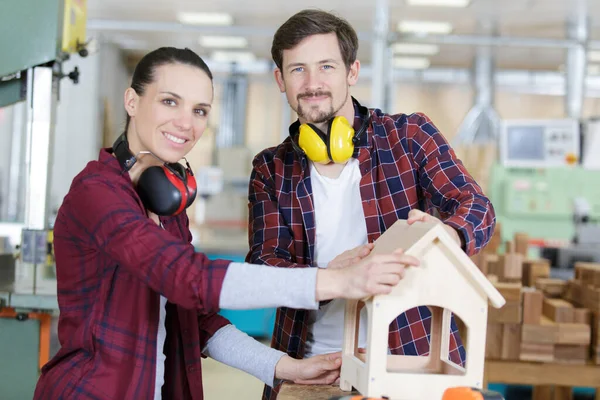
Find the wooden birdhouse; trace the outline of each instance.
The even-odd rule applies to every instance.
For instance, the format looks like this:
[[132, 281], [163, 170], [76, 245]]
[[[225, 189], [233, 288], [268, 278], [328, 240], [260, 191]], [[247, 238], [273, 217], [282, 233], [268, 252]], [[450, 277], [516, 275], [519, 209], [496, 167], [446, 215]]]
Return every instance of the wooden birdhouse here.
[[[399, 220], [376, 241], [370, 257], [379, 254], [388, 254], [399, 248], [421, 260], [420, 266], [407, 268], [405, 276], [388, 295], [379, 295], [359, 301], [347, 301], [346, 306], [340, 388], [347, 392], [353, 387], [364, 396], [377, 398], [386, 397], [395, 400], [439, 400], [447, 388], [457, 386], [482, 387], [485, 356], [488, 303], [497, 308], [502, 307], [506, 301], [440, 224], [418, 222], [409, 226], [405, 220]], [[430, 350], [428, 356], [411, 356], [389, 355], [388, 350], [388, 333], [390, 323], [401, 314], [419, 306], [427, 306], [431, 311], [431, 333], [429, 337]], [[459, 317], [466, 328], [466, 362], [464, 366], [454, 364], [449, 358], [449, 345], [451, 338], [451, 319], [453, 314]], [[367, 309], [368, 321], [366, 354], [357, 351], [357, 336], [360, 311], [363, 306]]]

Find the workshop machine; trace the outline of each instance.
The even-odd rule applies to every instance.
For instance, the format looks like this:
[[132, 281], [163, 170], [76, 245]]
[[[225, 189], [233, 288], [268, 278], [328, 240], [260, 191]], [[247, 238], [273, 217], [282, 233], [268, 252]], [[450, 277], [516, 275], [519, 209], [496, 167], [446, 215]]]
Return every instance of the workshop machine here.
[[63, 62], [74, 56], [87, 57], [86, 28], [86, 0], [20, 0], [3, 2], [0, 17], [0, 109], [18, 109], [23, 121], [14, 124], [9, 141], [12, 155], [19, 161], [10, 165], [9, 195], [23, 192], [22, 196], [1, 199], [8, 203], [10, 218], [0, 217], [0, 358], [0, 400], [18, 400], [32, 398], [41, 367], [51, 356], [50, 343], [52, 315], [57, 309], [52, 227], [48, 204], [56, 107], [61, 79], [67, 78], [77, 83], [79, 79], [79, 68], [67, 72], [63, 71]]
[[539, 251], [532, 256], [550, 258], [554, 266], [567, 268], [577, 261], [588, 261], [599, 260], [599, 250], [594, 249], [598, 236], [594, 233], [599, 226], [593, 221], [600, 221], [600, 185], [596, 185], [600, 164], [591, 155], [590, 146], [598, 146], [598, 124], [591, 121], [585, 124], [569, 119], [553, 120], [514, 120], [504, 121], [499, 143], [500, 157], [490, 172], [490, 186], [488, 194], [495, 208], [497, 220], [501, 225], [503, 242], [513, 239], [515, 233], [523, 232], [528, 234], [532, 251]]

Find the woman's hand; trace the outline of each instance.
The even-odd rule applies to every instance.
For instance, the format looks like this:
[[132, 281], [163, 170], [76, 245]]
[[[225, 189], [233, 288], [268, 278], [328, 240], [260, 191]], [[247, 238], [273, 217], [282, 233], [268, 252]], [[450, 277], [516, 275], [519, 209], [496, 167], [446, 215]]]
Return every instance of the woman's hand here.
[[403, 250], [399, 249], [390, 254], [383, 254], [370, 256], [348, 267], [340, 269], [322, 269], [317, 272], [316, 300], [321, 301], [335, 298], [360, 299], [380, 294], [389, 294], [404, 276], [406, 266], [419, 266], [419, 260], [412, 256], [404, 254]]
[[341, 360], [341, 352], [321, 355], [299, 360], [292, 358], [286, 355], [282, 357], [276, 366], [275, 373], [275, 378], [294, 382], [297, 384], [321, 384], [326, 385], [334, 383], [338, 378], [340, 374]]

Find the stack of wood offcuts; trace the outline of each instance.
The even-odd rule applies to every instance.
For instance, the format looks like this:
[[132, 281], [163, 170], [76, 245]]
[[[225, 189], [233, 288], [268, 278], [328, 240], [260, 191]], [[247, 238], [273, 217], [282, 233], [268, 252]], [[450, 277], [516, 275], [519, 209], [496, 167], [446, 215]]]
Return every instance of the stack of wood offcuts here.
[[600, 264], [586, 263], [579, 262], [575, 266], [575, 278], [568, 281], [550, 278], [550, 262], [544, 259], [528, 260], [528, 236], [523, 234], [517, 234], [511, 242], [506, 243], [503, 255], [496, 254], [499, 246], [497, 235], [480, 255], [473, 257], [474, 261], [496, 287], [506, 300], [506, 305], [500, 309], [490, 307], [488, 317], [488, 326], [486, 352], [486, 358], [502, 360], [575, 364], [600, 363]]

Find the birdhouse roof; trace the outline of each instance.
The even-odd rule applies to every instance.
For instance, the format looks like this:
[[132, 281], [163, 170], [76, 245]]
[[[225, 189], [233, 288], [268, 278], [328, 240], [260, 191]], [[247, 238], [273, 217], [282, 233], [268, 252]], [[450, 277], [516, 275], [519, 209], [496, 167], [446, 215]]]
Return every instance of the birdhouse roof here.
[[449, 261], [453, 263], [457, 269], [457, 274], [460, 271], [467, 275], [469, 282], [478, 287], [485, 293], [493, 307], [500, 308], [507, 302], [494, 286], [454, 240], [450, 236], [441, 224], [433, 222], [416, 222], [410, 226], [405, 220], [398, 220], [375, 242], [375, 246], [371, 253], [372, 255], [384, 253], [389, 253], [391, 249], [395, 249], [402, 248], [406, 254], [414, 255], [418, 257], [429, 243], [439, 240], [453, 255], [455, 259], [449, 258]]

